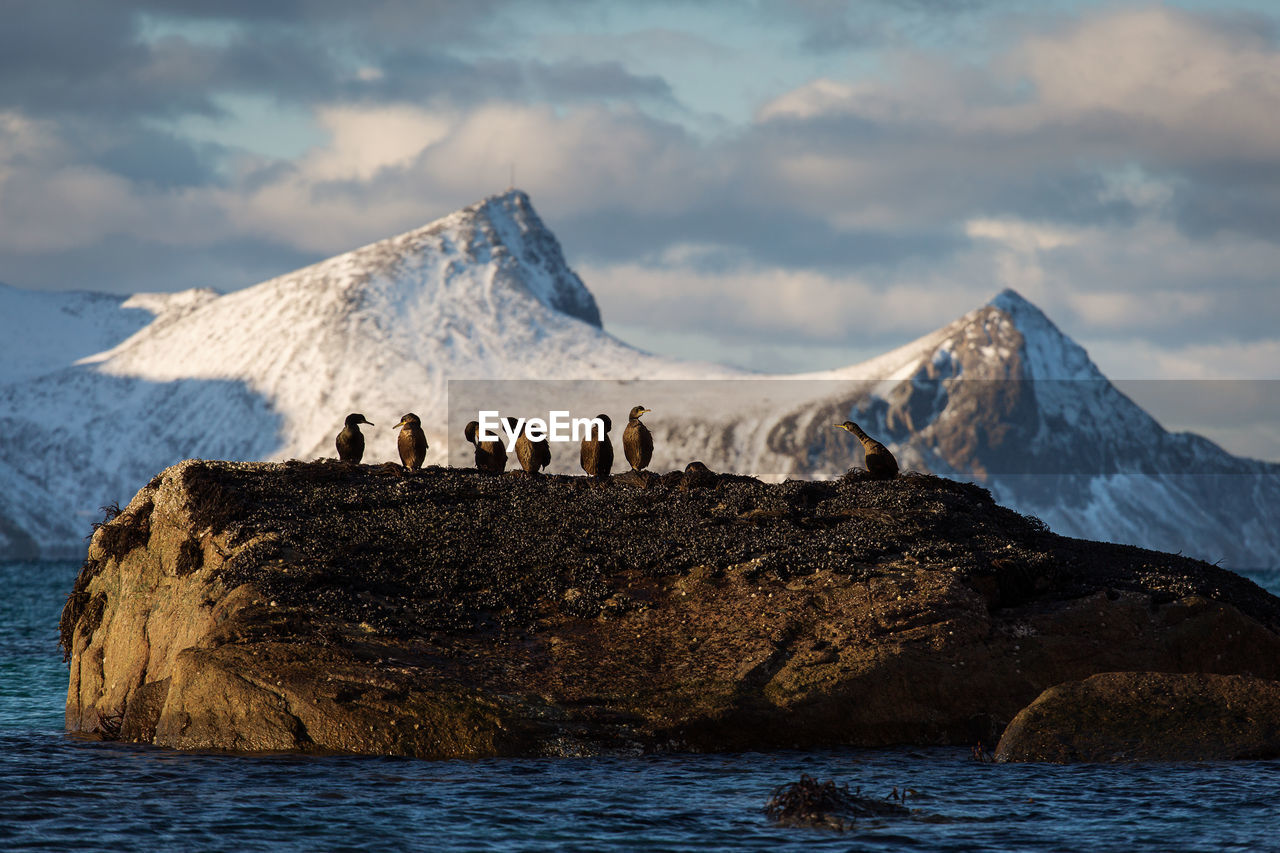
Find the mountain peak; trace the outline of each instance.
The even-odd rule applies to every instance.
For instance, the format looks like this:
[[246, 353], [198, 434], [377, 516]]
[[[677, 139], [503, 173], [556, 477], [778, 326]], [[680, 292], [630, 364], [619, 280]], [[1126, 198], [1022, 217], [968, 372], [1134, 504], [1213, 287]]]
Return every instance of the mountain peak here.
[[1005, 288], [990, 300], [987, 304], [1011, 314], [1024, 311], [1029, 309], [1040, 313], [1037, 307], [1012, 288]]
[[1084, 349], [1055, 325], [1041, 309], [1011, 288], [1006, 288], [990, 300], [985, 307], [996, 310], [1005, 317], [1022, 338], [1023, 376], [1028, 379], [1067, 379], [1096, 381], [1104, 378]]
[[502, 193], [491, 195], [421, 229], [431, 233], [456, 229], [469, 254], [483, 254], [487, 249], [492, 258], [510, 272], [509, 281], [515, 281], [546, 306], [597, 327], [602, 326], [599, 309], [594, 297], [567, 263], [558, 240], [537, 214], [527, 193], [512, 187]]

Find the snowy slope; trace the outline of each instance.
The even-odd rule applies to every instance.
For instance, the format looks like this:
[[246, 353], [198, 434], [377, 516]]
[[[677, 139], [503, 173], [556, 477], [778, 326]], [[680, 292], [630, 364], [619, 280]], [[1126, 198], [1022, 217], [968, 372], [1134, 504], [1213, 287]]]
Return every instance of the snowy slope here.
[[1234, 457], [1200, 435], [1170, 433], [1108, 381], [1080, 346], [1066, 336], [1037, 308], [1012, 291], [1004, 291], [988, 304], [901, 351], [915, 359], [914, 366], [900, 365], [894, 382], [882, 383], [872, 392], [847, 400], [852, 414], [890, 446], [907, 467], [975, 480], [990, 488], [999, 501], [1042, 518], [1058, 533], [1182, 552], [1239, 567], [1280, 566], [1280, 529], [1270, 522], [1280, 514], [1280, 465]]
[[[44, 542], [74, 550], [104, 503], [126, 500], [159, 469], [187, 457], [259, 459], [311, 458], [333, 454], [332, 440], [347, 411], [362, 411], [379, 426], [367, 428], [369, 461], [395, 459], [393, 423], [407, 410], [421, 415], [431, 446], [427, 463], [445, 461], [447, 379], [502, 377], [508, 379], [732, 375], [731, 370], [658, 358], [626, 345], [601, 330], [595, 300], [564, 261], [557, 240], [543, 225], [524, 193], [514, 191], [479, 202], [434, 223], [229, 295], [200, 291], [119, 298], [80, 296], [98, 314], [76, 325], [55, 309], [24, 312], [60, 340], [85, 342], [63, 354], [47, 351], [10, 370], [0, 386], [0, 429], [6, 437], [0, 477], [8, 485], [0, 506], [0, 553], [28, 552]], [[2, 295], [37, 302], [47, 296], [14, 291]], [[133, 318], [133, 328], [116, 319], [102, 319], [113, 311]]]
[[[1110, 383], [1079, 345], [1063, 334], [1040, 310], [1014, 292], [1005, 290], [988, 303], [931, 334], [867, 362], [834, 370], [787, 377], [702, 383], [681, 390], [681, 383], [647, 384], [645, 404], [656, 409], [650, 424], [658, 438], [655, 467], [671, 467], [699, 457], [715, 468], [771, 477], [821, 478], [837, 476], [863, 459], [856, 442], [830, 425], [852, 417], [893, 450], [904, 468], [972, 480], [989, 487], [1000, 502], [1041, 518], [1059, 533], [1185, 553], [1239, 567], [1280, 566], [1280, 527], [1271, 522], [1280, 515], [1280, 465], [1234, 457], [1201, 436], [1170, 433]], [[669, 416], [649, 401], [650, 389], [670, 389]]]
[[[377, 425], [366, 428], [368, 463], [397, 459], [392, 424], [407, 410], [420, 414], [430, 443], [427, 463], [470, 464], [461, 426], [481, 408], [544, 418], [551, 409], [613, 416], [617, 445], [630, 406], [648, 405], [657, 445], [651, 468], [665, 471], [699, 458], [713, 468], [775, 478], [837, 476], [862, 459], [855, 441], [830, 425], [852, 416], [893, 448], [904, 467], [976, 479], [1009, 504], [1044, 518], [1059, 532], [1183, 551], [1240, 566], [1280, 565], [1280, 540], [1266, 522], [1280, 505], [1277, 466], [1234, 458], [1198, 436], [1171, 435], [1111, 385], [1082, 350], [1029, 303], [1010, 290], [932, 334], [862, 364], [804, 375], [771, 377], [651, 356], [603, 332], [597, 305], [522, 192], [511, 190], [420, 228], [225, 296], [206, 291], [112, 297], [93, 294], [34, 294], [0, 287], [3, 369], [0, 373], [0, 555], [77, 552], [101, 504], [126, 500], [159, 470], [184, 458], [279, 459], [330, 456], [345, 413], [359, 410]], [[578, 472], [576, 447], [555, 445], [552, 472]]]
[[113, 346], [144, 327], [155, 318], [153, 313], [139, 307], [124, 307], [127, 297], [79, 291], [65, 292], [31, 292], [0, 284], [0, 339], [3, 343], [3, 357], [0, 361], [0, 384], [11, 383], [41, 375]]
[[[697, 367], [654, 357], [631, 348], [601, 330], [594, 299], [565, 263], [554, 238], [537, 217], [524, 193], [512, 192], [479, 203], [425, 227], [208, 302], [173, 323], [157, 323], [91, 361], [102, 374], [161, 383], [192, 379], [241, 382], [280, 414], [280, 435], [261, 446], [261, 456], [306, 458], [331, 452], [334, 426], [348, 410], [388, 418], [413, 409], [422, 417], [432, 448], [427, 462], [443, 461], [444, 439], [436, 413], [444, 411], [447, 379], [492, 378], [580, 378], [696, 375]], [[370, 430], [369, 456], [394, 459], [393, 419], [384, 431]]]

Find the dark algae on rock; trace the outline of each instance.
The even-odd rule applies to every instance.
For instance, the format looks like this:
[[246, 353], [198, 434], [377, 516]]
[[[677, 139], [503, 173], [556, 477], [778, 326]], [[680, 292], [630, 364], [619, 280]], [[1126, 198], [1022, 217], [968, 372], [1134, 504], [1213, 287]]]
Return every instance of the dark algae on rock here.
[[[904, 817], [910, 815], [909, 809], [891, 799], [878, 799], [862, 796], [860, 791], [851, 792], [847, 785], [838, 785], [833, 781], [820, 782], [804, 774], [799, 781], [777, 786], [764, 809], [766, 815], [778, 826], [829, 829], [843, 831], [853, 828], [858, 819], [873, 818]], [[895, 788], [894, 796], [904, 798], [908, 793], [898, 794]]]
[[618, 478], [481, 476], [475, 470], [354, 466], [333, 463], [229, 463], [192, 460], [166, 470], [97, 533], [63, 617], [62, 641], [72, 660], [66, 724], [75, 730], [177, 747], [247, 751], [283, 749], [459, 757], [579, 754], [613, 750], [707, 750], [821, 746], [993, 742], [1015, 713], [1051, 685], [1117, 669], [1280, 675], [1280, 601], [1232, 573], [1180, 556], [1057, 537], [1038, 522], [999, 506], [979, 487], [930, 476], [771, 484], [707, 472], [692, 489], [685, 471]]
[[[296, 465], [290, 478], [270, 470], [247, 470], [232, 482], [227, 472], [207, 467], [198, 479], [227, 483], [229, 502], [247, 507], [239, 521], [245, 530], [277, 532], [271, 548], [291, 550], [307, 568], [303, 574], [262, 574], [255, 559], [232, 560], [222, 571], [229, 583], [254, 582], [267, 595], [348, 619], [371, 620], [381, 631], [468, 630], [495, 623], [507, 629], [528, 630], [562, 610], [567, 592], [576, 616], [595, 616], [616, 595], [643, 595], [645, 583], [683, 575], [696, 568], [714, 573], [749, 564], [748, 572], [785, 580], [823, 570], [864, 581], [881, 562], [910, 556], [959, 567], [961, 573], [987, 576], [1008, 595], [1031, 593], [1035, 585], [1034, 555], [1011, 552], [1010, 541], [1034, 542], [1040, 531], [1016, 514], [995, 506], [980, 489], [924, 476], [895, 491], [876, 484], [793, 482], [771, 487], [747, 477], [722, 477], [716, 491], [682, 492], [674, 475], [653, 489], [593, 488], [580, 477], [549, 477], [542, 481], [478, 478], [466, 471], [436, 468], [419, 478], [350, 475], [332, 465]], [[399, 596], [395, 607], [376, 607], [360, 599], [359, 593]]]

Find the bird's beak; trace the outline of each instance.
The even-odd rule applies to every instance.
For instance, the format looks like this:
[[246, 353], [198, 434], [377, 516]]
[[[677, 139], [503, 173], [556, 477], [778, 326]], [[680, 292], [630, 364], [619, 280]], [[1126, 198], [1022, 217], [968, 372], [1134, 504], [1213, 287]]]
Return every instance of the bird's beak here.
[[654, 410], [648, 409], [644, 409], [643, 413], [650, 413]]
[[364, 423], [368, 425], [377, 425], [372, 422], [365, 420]]
[[835, 428], [844, 429], [844, 428], [843, 424], [833, 424], [834, 429]]
[[403, 419], [398, 423], [391, 428], [394, 429], [401, 427], [406, 423]]

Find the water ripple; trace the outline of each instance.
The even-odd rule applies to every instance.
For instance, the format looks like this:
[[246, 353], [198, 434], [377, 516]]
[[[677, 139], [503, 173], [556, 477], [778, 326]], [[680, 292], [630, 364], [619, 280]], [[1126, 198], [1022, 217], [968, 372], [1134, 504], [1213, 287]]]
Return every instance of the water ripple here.
[[[1275, 850], [1280, 832], [1280, 762], [1258, 762], [1117, 766], [984, 765], [973, 763], [964, 749], [799, 752], [437, 762], [384, 758], [272, 756], [240, 757], [168, 751], [67, 737], [61, 730], [67, 674], [51, 630], [77, 567], [70, 564], [0, 565], [0, 584], [11, 593], [0, 600], [0, 846], [7, 850], [98, 850], [307, 851], [320, 849], [438, 851], [587, 850], [1006, 851]], [[919, 792], [909, 819], [863, 821], [848, 833], [774, 828], [761, 812], [771, 789], [805, 774], [844, 783], [876, 797], [907, 786]]]

